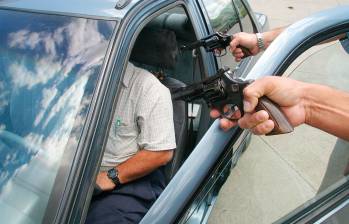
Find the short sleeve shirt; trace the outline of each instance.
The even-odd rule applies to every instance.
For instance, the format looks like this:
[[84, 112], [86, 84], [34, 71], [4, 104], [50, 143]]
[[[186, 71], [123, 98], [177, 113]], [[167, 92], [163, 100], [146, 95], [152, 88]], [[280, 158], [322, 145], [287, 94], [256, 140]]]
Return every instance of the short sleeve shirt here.
[[169, 91], [154, 75], [147, 71], [137, 67], [130, 63], [128, 63], [117, 104], [104, 155], [102, 161], [102, 168], [113, 167], [135, 155], [141, 149], [156, 151], [173, 149], [176, 147], [171, 96]]

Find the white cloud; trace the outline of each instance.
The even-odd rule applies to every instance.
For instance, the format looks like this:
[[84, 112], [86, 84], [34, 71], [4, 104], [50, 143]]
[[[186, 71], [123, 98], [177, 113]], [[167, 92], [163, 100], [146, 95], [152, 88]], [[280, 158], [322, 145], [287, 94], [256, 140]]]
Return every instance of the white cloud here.
[[43, 89], [43, 97], [41, 101], [41, 109], [37, 116], [36, 117], [34, 123], [35, 126], [37, 126], [43, 118], [45, 114], [46, 110], [49, 106], [52, 101], [57, 94], [58, 91], [57, 88], [53, 87], [51, 88], [47, 88]]
[[7, 85], [2, 81], [0, 81], [0, 111], [3, 111], [9, 103], [10, 90], [9, 90]]

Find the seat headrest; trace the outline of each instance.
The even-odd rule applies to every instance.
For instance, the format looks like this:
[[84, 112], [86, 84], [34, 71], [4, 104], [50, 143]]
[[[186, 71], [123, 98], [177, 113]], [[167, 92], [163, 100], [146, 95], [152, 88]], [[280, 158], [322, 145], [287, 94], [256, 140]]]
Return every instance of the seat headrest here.
[[130, 60], [139, 63], [149, 65], [165, 69], [173, 69], [175, 66], [178, 52], [178, 48], [175, 34], [173, 31], [164, 29], [154, 28], [145, 27], [141, 32], [138, 37], [132, 51], [131, 55]]
[[195, 32], [194, 31], [191, 22], [187, 16], [187, 15], [183, 14], [169, 13], [164, 13], [151, 21], [147, 26], [149, 27], [165, 29], [171, 30], [175, 32], [178, 40], [179, 39], [180, 39], [187, 42], [191, 42], [196, 40]]

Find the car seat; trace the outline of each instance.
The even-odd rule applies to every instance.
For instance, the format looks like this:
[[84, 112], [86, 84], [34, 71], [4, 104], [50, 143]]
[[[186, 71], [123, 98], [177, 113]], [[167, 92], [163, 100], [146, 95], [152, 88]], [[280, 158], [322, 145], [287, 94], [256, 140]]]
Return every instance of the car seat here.
[[[167, 73], [175, 68], [178, 52], [178, 48], [174, 31], [150, 27], [145, 27], [141, 32], [138, 37], [131, 54], [130, 61], [136, 65], [144, 68], [152, 72], [157, 75], [161, 72], [161, 76], [158, 77], [163, 84], [171, 90], [180, 87], [185, 87], [184, 83], [176, 79], [167, 76]], [[173, 111], [176, 142], [177, 148], [175, 149], [172, 161], [165, 166], [165, 175], [168, 182], [172, 178], [183, 162], [183, 156], [186, 144], [187, 128], [187, 107], [185, 101], [173, 101]]]

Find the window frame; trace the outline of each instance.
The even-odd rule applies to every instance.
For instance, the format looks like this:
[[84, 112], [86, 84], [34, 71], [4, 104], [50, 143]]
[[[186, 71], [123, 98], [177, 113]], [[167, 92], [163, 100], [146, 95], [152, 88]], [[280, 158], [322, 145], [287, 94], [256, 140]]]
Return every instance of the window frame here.
[[[211, 185], [219, 181], [221, 172], [219, 170], [226, 165], [227, 157], [234, 150], [238, 150], [240, 144], [244, 142], [248, 131], [237, 128], [232, 129], [228, 132], [223, 132], [219, 127], [218, 121], [213, 123], [204, 136], [196, 146], [194, 150], [184, 163], [165, 189], [158, 200], [154, 204], [142, 220], [141, 223], [161, 223], [180, 222], [180, 218], [185, 218], [187, 210], [193, 205], [203, 202], [201, 197], [206, 194], [206, 189], [210, 189]], [[187, 0], [183, 6], [187, 12], [193, 24], [194, 30], [204, 28], [203, 33], [197, 34], [198, 39], [210, 34], [210, 26], [207, 25], [208, 20], [202, 20], [207, 17], [203, 11], [202, 2], [191, 1]], [[216, 60], [211, 53], [202, 52], [203, 62], [208, 70], [214, 71], [210, 74], [214, 75], [218, 68], [216, 63], [214, 67], [210, 62], [204, 59]], [[207, 147], [207, 142], [214, 142], [213, 146]], [[191, 176], [196, 178], [185, 178]], [[237, 159], [237, 154], [233, 159]], [[197, 158], [201, 158], [198, 162]], [[164, 206], [170, 204], [172, 206]]]
[[[243, 0], [237, 0], [235, 1], [240, 1], [241, 3], [245, 9], [247, 13], [247, 15], [249, 18], [249, 19], [251, 22], [253, 28], [253, 32], [256, 33], [258, 32], [258, 29], [256, 25], [256, 21], [253, 18], [250, 13], [252, 11], [248, 9], [250, 8], [248, 6], [247, 8], [245, 1]], [[236, 13], [239, 15], [239, 13], [236, 5], [234, 0], [232, 0], [232, 2], [234, 6]], [[241, 20], [240, 15], [239, 18], [240, 24], [240, 28], [242, 31], [240, 32], [246, 32], [243, 29]]]

